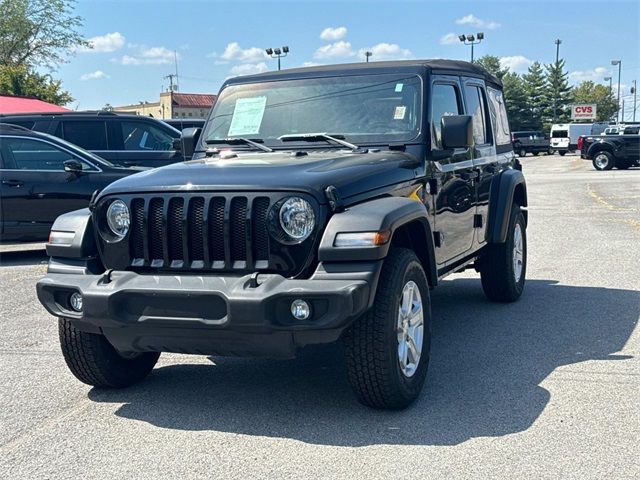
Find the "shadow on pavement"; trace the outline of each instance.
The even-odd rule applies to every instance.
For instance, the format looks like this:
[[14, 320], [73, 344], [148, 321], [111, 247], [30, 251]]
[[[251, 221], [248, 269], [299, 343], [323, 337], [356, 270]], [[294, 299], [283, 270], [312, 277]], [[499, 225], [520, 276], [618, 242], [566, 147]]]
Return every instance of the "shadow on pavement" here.
[[8, 267], [28, 265], [35, 265], [48, 262], [48, 257], [44, 249], [38, 250], [13, 251], [9, 252], [0, 252], [0, 267]]
[[629, 357], [615, 355], [625, 344], [637, 322], [640, 309], [640, 293], [634, 291], [561, 285], [547, 280], [528, 281], [523, 298], [515, 304], [503, 305], [486, 302], [478, 280], [458, 279], [444, 282], [432, 294], [434, 324], [431, 363], [424, 392], [412, 408], [399, 412], [380, 412], [361, 406], [354, 400], [347, 382], [339, 345], [310, 349], [293, 361], [215, 358], [215, 365], [175, 365], [157, 368], [143, 384], [121, 391], [90, 390], [89, 397], [96, 402], [125, 402], [115, 413], [121, 417], [144, 421], [162, 428], [199, 431], [210, 430], [260, 436], [290, 438], [313, 444], [352, 446], [381, 444], [452, 445], [475, 437], [500, 436], [526, 430], [544, 410], [550, 395], [540, 384], [553, 370], [561, 366], [589, 360], [623, 360]]

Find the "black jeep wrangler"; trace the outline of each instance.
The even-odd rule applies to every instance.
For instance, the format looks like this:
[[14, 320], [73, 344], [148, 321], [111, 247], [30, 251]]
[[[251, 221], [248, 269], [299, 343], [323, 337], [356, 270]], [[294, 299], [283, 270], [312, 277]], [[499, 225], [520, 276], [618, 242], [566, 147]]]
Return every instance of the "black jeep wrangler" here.
[[54, 223], [47, 249], [51, 258], [47, 275], [36, 284], [39, 299], [49, 312], [59, 318], [60, 341], [67, 364], [78, 380], [99, 387], [125, 387], [143, 379], [152, 370], [161, 352], [221, 355], [261, 355], [291, 357], [304, 345], [344, 341], [350, 381], [361, 403], [380, 408], [404, 408], [418, 396], [425, 380], [430, 353], [430, 292], [446, 275], [475, 266], [488, 299], [503, 302], [517, 301], [524, 289], [526, 262], [527, 195], [525, 182], [512, 148], [501, 82], [479, 67], [465, 62], [437, 60], [369, 63], [303, 68], [226, 80], [204, 128], [184, 131], [181, 149], [194, 160], [152, 170], [117, 181], [95, 195], [90, 208], [63, 215]]

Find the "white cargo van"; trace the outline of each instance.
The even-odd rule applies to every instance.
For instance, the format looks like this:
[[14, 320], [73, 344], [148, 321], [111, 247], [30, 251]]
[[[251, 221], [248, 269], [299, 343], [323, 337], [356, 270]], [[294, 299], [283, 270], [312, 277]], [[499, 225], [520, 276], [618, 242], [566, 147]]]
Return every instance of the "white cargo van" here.
[[560, 155], [564, 155], [568, 152], [574, 152], [577, 148], [578, 137], [582, 135], [591, 135], [592, 123], [569, 123], [567, 124], [554, 124], [551, 128], [550, 138], [551, 142], [550, 147], [552, 150], [557, 151]]

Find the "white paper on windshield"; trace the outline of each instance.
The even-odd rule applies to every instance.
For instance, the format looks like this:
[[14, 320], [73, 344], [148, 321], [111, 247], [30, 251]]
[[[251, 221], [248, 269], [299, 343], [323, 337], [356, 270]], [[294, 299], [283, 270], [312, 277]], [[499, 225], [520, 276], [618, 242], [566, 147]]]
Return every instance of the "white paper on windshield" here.
[[406, 110], [406, 106], [396, 106], [395, 109], [393, 118], [396, 120], [402, 120], [405, 118]]
[[255, 134], [259, 133], [260, 128], [266, 105], [267, 96], [244, 98], [236, 100], [235, 106], [233, 115], [229, 129], [228, 136], [239, 136]]

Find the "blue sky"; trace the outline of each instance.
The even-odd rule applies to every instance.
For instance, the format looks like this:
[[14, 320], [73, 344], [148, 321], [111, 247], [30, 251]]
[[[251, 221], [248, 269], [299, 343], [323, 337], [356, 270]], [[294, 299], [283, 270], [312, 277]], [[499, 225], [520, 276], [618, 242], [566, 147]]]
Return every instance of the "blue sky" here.
[[561, 57], [565, 58], [572, 82], [588, 79], [604, 83], [603, 78], [613, 73], [614, 84], [617, 80], [617, 67], [611, 67], [611, 59], [622, 59], [622, 94], [628, 94], [632, 79], [640, 79], [640, 3], [636, 1], [488, 1], [403, 1], [283, 2], [207, 1], [79, 0], [76, 12], [86, 20], [81, 32], [94, 43], [94, 51], [79, 51], [55, 73], [77, 100], [70, 106], [81, 109], [100, 108], [106, 103], [117, 105], [157, 100], [159, 92], [169, 84], [163, 77], [174, 72], [174, 51], [177, 52], [181, 92], [216, 93], [226, 77], [277, 68], [276, 60], [264, 57], [263, 48], [289, 45], [292, 52], [282, 60], [283, 68], [307, 65], [363, 61], [362, 51], [373, 51], [372, 60], [411, 58], [438, 58], [468, 59], [471, 51], [454, 37], [459, 34], [485, 32], [485, 40], [476, 49], [476, 56], [492, 54], [520, 73], [534, 60], [549, 63], [555, 58], [554, 38], [561, 38]]

